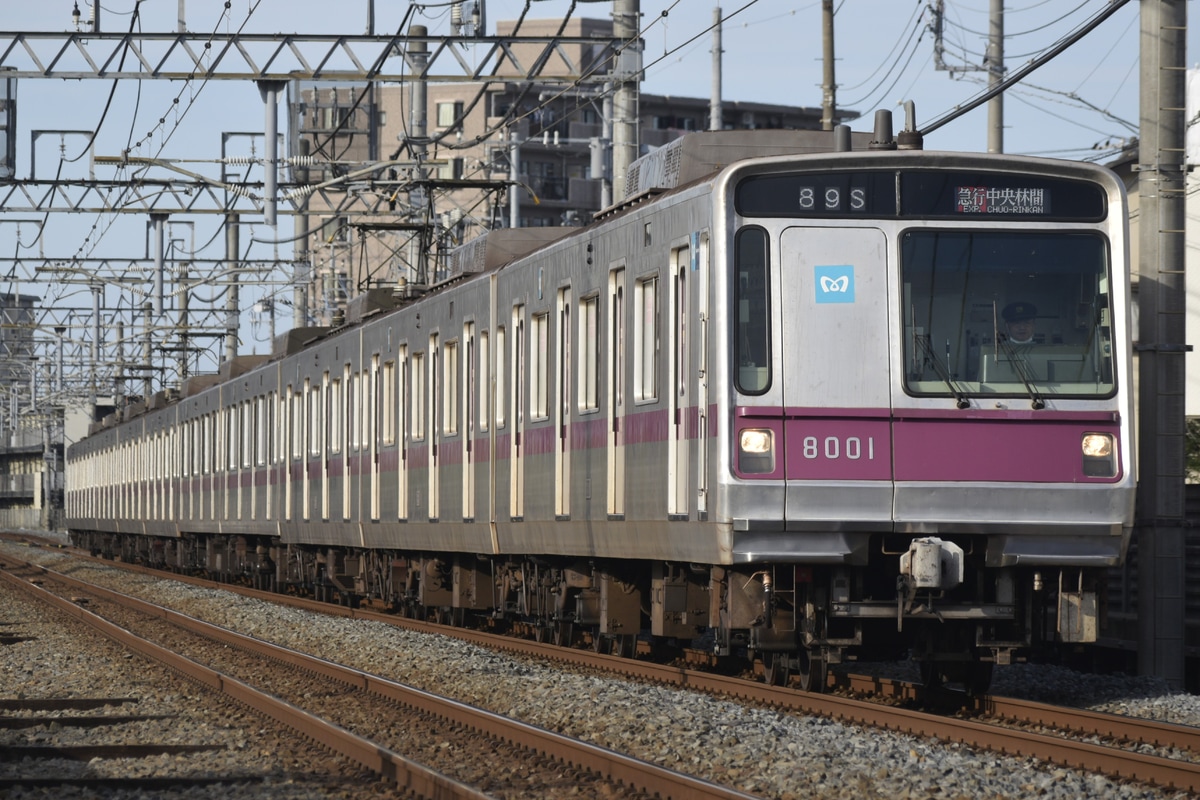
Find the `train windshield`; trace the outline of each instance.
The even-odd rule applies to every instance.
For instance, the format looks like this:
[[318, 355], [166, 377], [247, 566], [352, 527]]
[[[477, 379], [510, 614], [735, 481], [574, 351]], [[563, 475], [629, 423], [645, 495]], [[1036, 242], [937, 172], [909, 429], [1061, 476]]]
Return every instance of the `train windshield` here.
[[902, 311], [906, 390], [912, 395], [963, 397], [977, 395], [1103, 397], [1114, 393], [1109, 249], [1103, 236], [1088, 232], [917, 230], [904, 233], [901, 249]]

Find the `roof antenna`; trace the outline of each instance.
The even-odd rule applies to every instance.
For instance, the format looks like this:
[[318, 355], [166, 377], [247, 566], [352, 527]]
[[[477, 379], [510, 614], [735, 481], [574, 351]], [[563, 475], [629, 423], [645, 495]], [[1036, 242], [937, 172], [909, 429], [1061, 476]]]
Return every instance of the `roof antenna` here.
[[916, 128], [915, 119], [915, 104], [913, 100], [908, 100], [903, 103], [905, 111], [905, 126], [898, 136], [898, 149], [905, 150], [923, 150], [923, 134]]
[[848, 152], [852, 150], [851, 128], [845, 124], [839, 124], [834, 129], [834, 152]]
[[892, 114], [888, 109], [876, 110], [875, 119], [874, 138], [869, 144], [869, 150], [895, 150], [898, 146], [893, 138], [892, 123]]

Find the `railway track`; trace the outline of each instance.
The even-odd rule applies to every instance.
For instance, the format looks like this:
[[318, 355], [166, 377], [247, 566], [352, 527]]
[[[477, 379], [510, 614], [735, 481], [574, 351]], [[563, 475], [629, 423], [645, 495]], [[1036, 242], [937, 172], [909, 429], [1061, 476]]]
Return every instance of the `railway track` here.
[[[418, 797], [459, 798], [513, 796], [636, 797], [640, 794], [665, 798], [751, 798], [746, 794], [632, 758], [321, 659], [291, 651], [29, 563], [25, 577], [46, 585], [35, 592], [41, 599], [96, 626], [120, 642], [214, 687], [392, 780]], [[88, 610], [79, 609], [80, 595], [97, 598]], [[271, 687], [277, 698], [255, 689], [250, 683]], [[420, 761], [400, 754], [397, 750], [415, 751]], [[21, 576], [5, 571], [5, 580], [19, 581]]]
[[[850, 697], [807, 694], [739, 678], [595, 653], [587, 649], [567, 649], [539, 642], [516, 639], [484, 631], [445, 628], [431, 623], [324, 604], [311, 604], [303, 599], [239, 590], [249, 594], [334, 615], [383, 621], [423, 631], [438, 631], [496, 649], [553, 659], [588, 669], [600, 669], [640, 680], [696, 690], [805, 714], [815, 714], [854, 723], [953, 742], [1012, 755], [1034, 758], [1087, 771], [1194, 793], [1200, 790], [1200, 768], [1196, 763], [1198, 729], [995, 697], [981, 698], [970, 711], [976, 718], [964, 719], [887, 706]], [[847, 676], [847, 690], [858, 693], [885, 693], [890, 682], [864, 676]], [[890, 691], [901, 696], [915, 690], [897, 683]], [[1158, 753], [1135, 752], [1152, 746], [1162, 748]], [[1006, 719], [1008, 728], [995, 723]], [[194, 581], [213, 587], [211, 581]]]
[[0, 647], [0, 797], [203, 796], [214, 790], [227, 800], [336, 797], [345, 800], [378, 800], [383, 785], [374, 777], [237, 705], [209, 706], [194, 684], [158, 665], [144, 661], [98, 633], [28, 596], [27, 590], [0, 580], [0, 613], [7, 629], [22, 631], [21, 640]]

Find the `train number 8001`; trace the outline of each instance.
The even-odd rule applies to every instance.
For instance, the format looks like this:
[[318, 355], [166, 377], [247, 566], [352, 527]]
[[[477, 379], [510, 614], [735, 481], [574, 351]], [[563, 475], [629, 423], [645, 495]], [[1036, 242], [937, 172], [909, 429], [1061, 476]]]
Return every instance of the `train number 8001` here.
[[822, 440], [814, 436], [805, 436], [802, 442], [802, 450], [804, 459], [814, 459], [823, 458], [833, 460], [839, 459], [856, 460], [864, 459], [871, 460], [875, 459], [874, 437], [861, 438], [856, 436], [847, 437], [843, 439], [835, 436], [828, 436]]

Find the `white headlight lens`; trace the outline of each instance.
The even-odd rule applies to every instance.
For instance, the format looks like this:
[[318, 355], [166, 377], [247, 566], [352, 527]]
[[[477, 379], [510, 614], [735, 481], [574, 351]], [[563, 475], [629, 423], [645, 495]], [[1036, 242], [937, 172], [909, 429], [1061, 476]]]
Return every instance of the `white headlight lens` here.
[[1094, 433], [1085, 433], [1081, 439], [1082, 457], [1082, 468], [1084, 476], [1106, 478], [1115, 476], [1117, 469], [1115, 454], [1115, 443], [1112, 434]]
[[740, 449], [744, 454], [759, 455], [769, 453], [772, 448], [772, 434], [770, 430], [750, 429], [741, 431], [740, 440]]
[[742, 474], [766, 475], [775, 472], [775, 462], [773, 450], [773, 432], [766, 429], [745, 429], [740, 432], [739, 440], [738, 468]]
[[1113, 440], [1111, 435], [1090, 433], [1083, 436], [1082, 443], [1082, 452], [1085, 457], [1094, 458], [1107, 458], [1112, 455], [1113, 445]]

